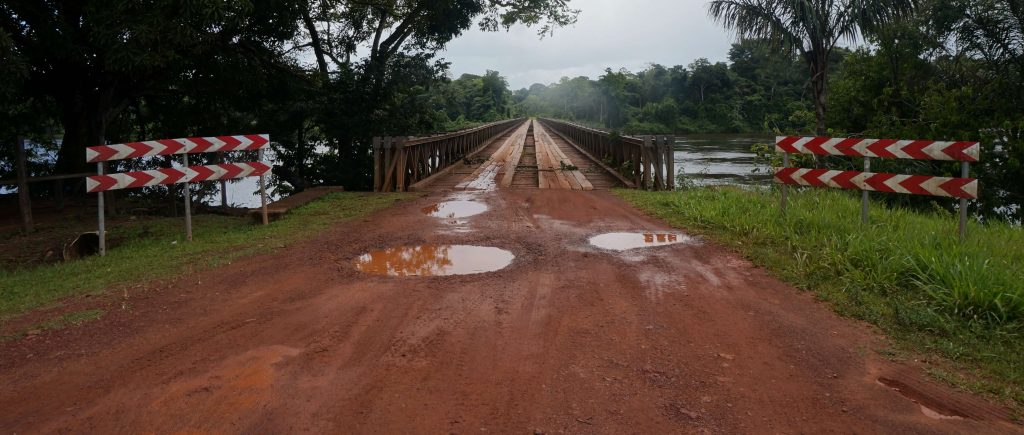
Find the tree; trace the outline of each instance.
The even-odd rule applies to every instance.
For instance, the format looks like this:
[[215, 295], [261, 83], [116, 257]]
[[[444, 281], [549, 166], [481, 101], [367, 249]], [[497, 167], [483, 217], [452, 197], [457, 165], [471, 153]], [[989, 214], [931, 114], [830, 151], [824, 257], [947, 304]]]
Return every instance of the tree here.
[[9, 36], [15, 54], [28, 66], [27, 87], [39, 98], [49, 98], [56, 104], [64, 135], [57, 162], [58, 172], [82, 172], [87, 170], [84, 147], [105, 143], [107, 126], [127, 107], [141, 97], [169, 89], [198, 73], [210, 62], [232, 56], [278, 58], [267, 53], [277, 50], [282, 42], [292, 37], [297, 18], [291, 14], [296, 10], [288, 1], [258, 0], [232, 2], [214, 1], [153, 0], [148, 2], [83, 0], [71, 2], [57, 2], [41, 0], [10, 0], [0, 3], [0, 30]]
[[827, 134], [825, 123], [828, 91], [827, 86], [830, 56], [840, 40], [855, 41], [861, 34], [891, 23], [913, 11], [917, 0], [712, 0], [709, 5], [709, 13], [715, 20], [736, 32], [739, 37], [769, 41], [777, 48], [786, 51], [795, 50], [802, 56], [809, 70], [816, 118], [816, 134], [822, 136]]

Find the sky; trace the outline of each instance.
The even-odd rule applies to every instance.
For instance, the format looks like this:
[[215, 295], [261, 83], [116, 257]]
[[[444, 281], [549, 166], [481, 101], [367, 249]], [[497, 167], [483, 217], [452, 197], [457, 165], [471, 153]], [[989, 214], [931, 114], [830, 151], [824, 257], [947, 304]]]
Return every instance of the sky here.
[[624, 67], [632, 71], [642, 70], [648, 63], [659, 63], [667, 66], [688, 64], [698, 58], [704, 57], [712, 61], [725, 61], [734, 36], [707, 17], [707, 0], [571, 0], [571, 7], [582, 10], [575, 25], [555, 30], [555, 35], [539, 39], [535, 28], [516, 26], [509, 31], [483, 32], [475, 28], [452, 41], [439, 56], [451, 63], [451, 75], [456, 78], [464, 73], [482, 74], [488, 70], [498, 70], [508, 81], [511, 89], [519, 89], [537, 83], [548, 84], [556, 82], [562, 77], [574, 77], [582, 75], [597, 79], [608, 66], [615, 70]]

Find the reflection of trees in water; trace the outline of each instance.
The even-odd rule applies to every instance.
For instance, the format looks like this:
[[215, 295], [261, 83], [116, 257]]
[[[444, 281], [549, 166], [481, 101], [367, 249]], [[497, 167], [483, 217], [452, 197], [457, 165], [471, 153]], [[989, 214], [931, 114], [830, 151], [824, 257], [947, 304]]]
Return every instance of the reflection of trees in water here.
[[675, 234], [664, 234], [644, 233], [643, 235], [645, 243], [651, 244], [656, 242], [661, 244], [666, 243], [672, 243], [678, 241], [678, 236]]
[[389, 248], [385, 250], [372, 252], [361, 257], [358, 261], [357, 265], [359, 269], [365, 272], [401, 276], [426, 276], [437, 275], [453, 264], [449, 257], [449, 246], [423, 245], [425, 246]]

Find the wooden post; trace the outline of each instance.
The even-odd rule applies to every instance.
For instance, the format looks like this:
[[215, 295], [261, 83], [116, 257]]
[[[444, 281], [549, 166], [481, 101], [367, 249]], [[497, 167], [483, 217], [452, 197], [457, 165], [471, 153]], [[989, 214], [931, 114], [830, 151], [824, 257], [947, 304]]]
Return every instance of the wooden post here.
[[641, 184], [643, 189], [650, 189], [651, 180], [651, 171], [650, 150], [653, 146], [651, 142], [652, 140], [650, 136], [644, 136], [640, 156], [642, 176]]
[[666, 136], [665, 140], [667, 141], [667, 154], [668, 176], [669, 190], [675, 190], [676, 186], [675, 182], [676, 174], [674, 155], [675, 141], [674, 136]]
[[404, 192], [406, 188], [406, 164], [407, 162], [405, 144], [407, 137], [398, 137], [393, 145], [395, 148], [393, 155], [396, 160], [397, 158], [396, 175], [396, 192]]
[[17, 169], [18, 189], [19, 207], [22, 230], [25, 234], [34, 231], [34, 225], [32, 216], [30, 190], [29, 192], [28, 179], [26, 149], [26, 140], [19, 138], [17, 141]]

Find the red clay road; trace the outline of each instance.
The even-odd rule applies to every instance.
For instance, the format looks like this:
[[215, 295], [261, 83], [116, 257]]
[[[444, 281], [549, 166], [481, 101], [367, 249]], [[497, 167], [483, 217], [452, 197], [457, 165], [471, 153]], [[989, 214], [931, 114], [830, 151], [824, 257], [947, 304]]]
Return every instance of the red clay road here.
[[[995, 407], [926, 381], [918, 368], [891, 363], [877, 354], [887, 342], [864, 324], [840, 318], [811, 296], [783, 283], [726, 250], [706, 240], [619, 253], [590, 247], [587, 238], [606, 231], [668, 231], [665, 224], [644, 216], [606, 191], [510, 190], [437, 194], [402, 203], [364, 220], [342, 224], [313, 240], [207, 272], [189, 275], [163, 288], [75, 300], [70, 305], [107, 307], [109, 313], [97, 322], [0, 344], [0, 433], [511, 433], [663, 434], [668, 433], [1001, 433], [1021, 431]], [[389, 277], [362, 274], [352, 264], [361, 253], [381, 248], [422, 244], [466, 244], [499, 247], [517, 255], [511, 266], [494, 273], [448, 277]], [[452, 194], [488, 204], [488, 212], [456, 222], [422, 215], [420, 209]]]

